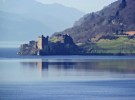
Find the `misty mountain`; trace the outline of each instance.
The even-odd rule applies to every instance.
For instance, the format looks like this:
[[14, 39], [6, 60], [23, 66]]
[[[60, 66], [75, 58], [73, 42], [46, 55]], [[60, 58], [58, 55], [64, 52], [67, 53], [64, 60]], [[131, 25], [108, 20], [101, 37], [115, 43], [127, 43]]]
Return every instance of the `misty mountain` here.
[[118, 33], [116, 34], [123, 32], [131, 31], [135, 31], [135, 0], [119, 0], [115, 2], [102, 9], [101, 11], [91, 13], [86, 15], [79, 20], [74, 23], [74, 26], [65, 30], [64, 31], [55, 33], [53, 36], [57, 36], [57, 34], [69, 34], [74, 38], [75, 42], [86, 42], [90, 40], [91, 38], [95, 37], [99, 37], [105, 35], [113, 35], [113, 33]]
[[75, 21], [82, 16], [85, 14], [80, 11], [73, 8], [66, 7], [62, 5], [56, 3], [54, 4], [43, 4], [38, 2], [34, 0], [1, 0], [0, 3], [0, 33], [1, 35], [0, 40], [3, 41], [8, 41], [12, 40], [16, 41], [21, 40], [27, 40], [36, 39], [38, 35], [44, 34], [46, 35], [50, 35], [55, 32], [58, 31], [60, 31], [69, 27], [70, 26], [72, 26], [74, 21]]

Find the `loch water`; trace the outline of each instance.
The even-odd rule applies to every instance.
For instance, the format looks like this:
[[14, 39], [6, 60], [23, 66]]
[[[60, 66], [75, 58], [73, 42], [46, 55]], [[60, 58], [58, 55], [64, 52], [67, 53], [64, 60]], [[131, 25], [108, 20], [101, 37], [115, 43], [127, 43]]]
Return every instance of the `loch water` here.
[[0, 52], [0, 100], [135, 100], [135, 56], [78, 56], [80, 55], [72, 56], [35, 56], [20, 56], [16, 54], [17, 49], [1, 49]]

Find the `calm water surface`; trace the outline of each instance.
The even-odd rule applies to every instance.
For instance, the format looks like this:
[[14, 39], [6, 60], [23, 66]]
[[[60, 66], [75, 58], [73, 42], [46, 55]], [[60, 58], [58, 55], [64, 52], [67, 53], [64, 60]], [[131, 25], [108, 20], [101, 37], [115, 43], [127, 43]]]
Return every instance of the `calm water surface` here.
[[25, 56], [21, 57], [12, 53], [6, 55], [0, 51], [0, 100], [135, 100], [135, 56], [47, 56], [43, 57]]

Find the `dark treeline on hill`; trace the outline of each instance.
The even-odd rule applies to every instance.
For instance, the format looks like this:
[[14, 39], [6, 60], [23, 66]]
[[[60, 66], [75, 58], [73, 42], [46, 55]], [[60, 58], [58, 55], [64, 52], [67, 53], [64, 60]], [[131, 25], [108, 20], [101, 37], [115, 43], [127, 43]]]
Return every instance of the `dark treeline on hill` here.
[[99, 38], [104, 35], [113, 35], [114, 33], [119, 34], [123, 32], [134, 31], [135, 31], [135, 0], [119, 0], [115, 2], [106, 7], [100, 11], [91, 13], [86, 15], [76, 22], [75, 22], [74, 26], [61, 32], [56, 32], [52, 37], [58, 34], [65, 34], [67, 33], [72, 36], [75, 42], [78, 43], [84, 43], [92, 39], [92, 38], [99, 37]]

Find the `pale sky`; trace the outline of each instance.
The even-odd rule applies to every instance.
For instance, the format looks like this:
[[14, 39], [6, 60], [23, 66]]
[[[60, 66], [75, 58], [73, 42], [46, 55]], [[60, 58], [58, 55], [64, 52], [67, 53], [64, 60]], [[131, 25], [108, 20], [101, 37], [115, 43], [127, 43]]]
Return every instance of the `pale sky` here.
[[46, 4], [58, 3], [69, 7], [75, 8], [86, 13], [94, 12], [97, 11], [101, 10], [104, 6], [106, 6], [111, 3], [115, 1], [118, 1], [116, 0], [36, 0]]

